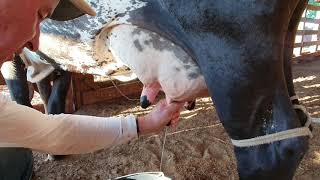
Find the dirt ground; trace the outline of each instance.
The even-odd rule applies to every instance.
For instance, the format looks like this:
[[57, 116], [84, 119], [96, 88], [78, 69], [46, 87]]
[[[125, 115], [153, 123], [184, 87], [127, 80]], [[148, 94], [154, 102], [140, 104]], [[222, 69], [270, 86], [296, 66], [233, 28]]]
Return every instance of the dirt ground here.
[[[183, 111], [181, 121], [177, 129], [168, 129], [166, 143], [163, 158], [162, 171], [169, 177], [176, 179], [198, 179], [205, 180], [210, 179], [225, 180], [230, 180], [237, 179], [236, 165], [232, 145], [219, 121], [214, 108], [209, 98], [199, 99], [195, 110], [191, 111]], [[44, 161], [46, 155], [34, 151], [35, 159], [35, 175], [34, 179], [104, 179], [113, 178], [132, 173], [148, 171], [159, 171], [160, 167], [161, 151], [164, 133], [148, 137], [141, 137], [123, 145], [109, 149], [89, 154], [69, 156], [66, 159], [58, 161]], [[306, 106], [309, 112], [315, 117], [320, 117], [320, 61], [301, 63], [294, 66], [294, 74], [296, 90], [302, 103]], [[313, 131], [315, 136], [310, 142], [310, 148], [295, 175], [295, 180], [301, 180], [320, 179], [320, 128], [316, 126]], [[114, 102], [102, 103], [83, 107], [77, 114], [83, 114], [101, 116], [109, 116], [121, 114], [140, 114], [147, 113], [150, 109], [146, 110], [142, 110], [136, 101], [121, 100]]]

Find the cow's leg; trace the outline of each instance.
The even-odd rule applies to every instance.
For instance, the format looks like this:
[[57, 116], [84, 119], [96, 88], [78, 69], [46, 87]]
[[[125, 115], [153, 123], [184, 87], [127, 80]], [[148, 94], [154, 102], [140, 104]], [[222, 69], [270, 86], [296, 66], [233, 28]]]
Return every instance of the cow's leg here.
[[149, 107], [153, 103], [159, 92], [161, 88], [160, 84], [157, 82], [154, 83], [146, 85], [144, 85], [141, 95], [140, 100], [140, 106], [145, 109], [145, 108]]
[[25, 66], [22, 60], [19, 56], [15, 56], [14, 60], [10, 62], [9, 61], [4, 63], [3, 64], [1, 68], [1, 72], [5, 80], [7, 85], [10, 92], [11, 99], [19, 104], [27, 106], [32, 107], [29, 97], [29, 89], [27, 81], [26, 74]]
[[[216, 7], [209, 13], [209, 17], [214, 17], [207, 27], [212, 32], [207, 34], [203, 33], [194, 37], [196, 46], [200, 49], [198, 53], [199, 63], [218, 113], [220, 120], [231, 138], [235, 140], [243, 140], [305, 126], [300, 121], [291, 104], [283, 71], [283, 63], [285, 35], [291, 15], [299, 1], [291, 1], [287, 0], [281, 1], [272, 0], [266, 1], [246, 1], [225, 5], [225, 1], [218, 0], [213, 3]], [[258, 146], [234, 148], [237, 160], [237, 165], [240, 179], [292, 179], [295, 171], [308, 148], [308, 136], [288, 139]], [[239, 8], [245, 10], [246, 14], [240, 17]], [[236, 17], [235, 21], [229, 17]]]
[[[289, 96], [292, 97], [296, 95], [293, 82], [292, 67], [292, 57], [294, 46], [296, 34], [298, 27], [303, 11], [304, 12], [306, 5], [307, 7], [308, 0], [301, 0], [298, 5], [293, 14], [290, 20], [286, 37], [284, 45], [284, 72]], [[297, 113], [302, 124], [303, 124], [307, 121], [307, 116], [300, 110], [296, 110]], [[294, 104], [299, 104], [299, 101], [296, 99], [291, 102]]]
[[[33, 158], [32, 151], [28, 149], [20, 148], [0, 148], [0, 179], [16, 179], [29, 180], [32, 174], [33, 168]], [[28, 91], [29, 91], [28, 85], [26, 79], [26, 72], [24, 68], [24, 65], [20, 57], [16, 57], [12, 62], [5, 62], [1, 68], [1, 72], [6, 82], [9, 89], [12, 100], [17, 102], [19, 104], [27, 106], [32, 107], [29, 99], [29, 95]]]
[[[71, 73], [64, 71], [59, 71], [59, 74], [55, 80], [54, 80], [51, 93], [48, 102], [47, 108], [48, 114], [58, 114], [65, 113], [65, 104], [66, 98], [70, 84], [71, 80]], [[60, 155], [48, 155], [47, 161], [48, 160], [58, 160], [63, 158], [66, 156]]]
[[[290, 20], [286, 37], [284, 45], [284, 70], [289, 96], [291, 97], [296, 95], [294, 88], [292, 70], [292, 57], [294, 46], [296, 34], [301, 17], [304, 10], [308, 2], [308, 0], [301, 0], [298, 5], [293, 14]], [[295, 102], [298, 104], [298, 101]]]
[[60, 114], [65, 112], [65, 104], [66, 98], [70, 84], [71, 80], [71, 73], [70, 73], [66, 71], [60, 71], [60, 76], [59, 74], [56, 80], [55, 78], [52, 89], [48, 103], [48, 113], [51, 114]]
[[[226, 130], [231, 138], [237, 140], [249, 139], [290, 129], [298, 128], [303, 126], [293, 109], [289, 97], [279, 61], [283, 56], [282, 52], [273, 48], [273, 52], [267, 57], [255, 57], [259, 63], [251, 62], [247, 64], [243, 61], [242, 65], [233, 70], [228, 72], [228, 67], [219, 73], [219, 67], [224, 69], [225, 65], [217, 63], [217, 67], [214, 67], [218, 73], [210, 73], [216, 77], [220, 77], [209, 82], [207, 87], [211, 87], [211, 93], [220, 119]], [[302, 158], [308, 147], [308, 137], [300, 137], [296, 138], [291, 138], [273, 143], [250, 147], [234, 147], [237, 160], [237, 165], [240, 179], [291, 179]], [[260, 49], [262, 53], [266, 48], [272, 49], [272, 46]], [[227, 64], [234, 66], [238, 66], [230, 61]], [[250, 61], [250, 55], [245, 58]], [[250, 46], [245, 49], [253, 48], [255, 46]], [[222, 79], [225, 82], [217, 82]], [[272, 45], [276, 48], [276, 43]], [[235, 53], [233, 58], [237, 58]]]
[[39, 82], [36, 83], [37, 85], [40, 96], [44, 104], [45, 113], [48, 114], [48, 110], [47, 110], [49, 98], [50, 98], [51, 90], [52, 90], [51, 83], [51, 77], [49, 76]]

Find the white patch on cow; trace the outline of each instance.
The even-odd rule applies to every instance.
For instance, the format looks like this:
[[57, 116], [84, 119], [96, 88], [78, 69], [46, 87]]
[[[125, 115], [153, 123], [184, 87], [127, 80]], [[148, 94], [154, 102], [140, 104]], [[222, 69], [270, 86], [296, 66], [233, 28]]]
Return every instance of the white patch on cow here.
[[[101, 1], [97, 0], [87, 0], [97, 12], [97, 16], [93, 17], [87, 16], [83, 16], [74, 20], [63, 22], [59, 22], [51, 20], [50, 19], [41, 24], [42, 34], [40, 38], [40, 50], [44, 52], [63, 66], [62, 68], [69, 71], [100, 75], [104, 76], [122, 66], [121, 64], [106, 62], [106, 59], [100, 57], [107, 57], [107, 47], [105, 47], [105, 51], [99, 51], [96, 49], [101, 43], [105, 46], [105, 42], [96, 42], [97, 32], [102, 29], [108, 29], [108, 27], [119, 24], [131, 24], [128, 21], [130, 12], [143, 7], [148, 4], [139, 0], [123, 0], [119, 1], [113, 0], [105, 0]], [[117, 17], [120, 13], [122, 17]]]
[[[83, 44], [78, 44], [77, 42], [73, 42], [67, 39], [54, 37], [48, 34], [41, 34], [40, 39], [40, 50], [46, 53], [50, 58], [54, 57], [54, 60], [60, 65], [62, 69], [72, 72], [82, 73], [103, 76], [108, 76], [112, 73], [125, 66], [123, 63], [114, 61], [115, 62], [108, 62], [101, 64], [95, 60], [91, 50], [90, 46]], [[132, 73], [128, 72], [127, 74], [123, 75], [111, 75], [112, 78], [124, 82], [136, 79], [136, 75]], [[102, 51], [108, 52], [107, 46], [106, 48], [104, 44]], [[106, 43], [104, 42], [98, 42], [101, 43]]]
[[[91, 44], [95, 36], [95, 32], [108, 26], [118, 24], [128, 23], [131, 24], [127, 21], [129, 18], [129, 12], [144, 7], [148, 3], [137, 0], [123, 0], [119, 1], [113, 0], [105, 0], [101, 1], [97, 0], [87, 0], [93, 7], [97, 11], [97, 16], [92, 17], [88, 16], [81, 17], [74, 20], [63, 22], [64, 23], [54, 21], [49, 19], [42, 23], [42, 28], [46, 28], [53, 29], [57, 32], [71, 32], [75, 35], [80, 35], [79, 40], [80, 39], [82, 43]], [[120, 13], [122, 16], [118, 18], [117, 17]], [[80, 23], [82, 27], [78, 28]], [[58, 24], [55, 26], [51, 25], [53, 24]], [[87, 22], [83, 21], [86, 20]]]
[[17, 79], [16, 75], [12, 72], [12, 69], [14, 69], [13, 65], [11, 61], [7, 61], [3, 63], [1, 67], [1, 72], [3, 77], [8, 80], [17, 80]]
[[110, 31], [107, 43], [116, 60], [121, 61], [130, 67], [140, 80], [146, 85], [159, 82], [168, 99], [175, 101], [183, 101], [192, 100], [207, 89], [205, 83], [204, 79], [200, 72], [199, 68], [189, 55], [180, 47], [157, 34], [144, 29], [129, 25], [120, 25], [115, 27]]
[[40, 39], [40, 50], [44, 52], [51, 57], [55, 57], [53, 58], [58, 61], [63, 61], [64, 59], [68, 59], [72, 58], [77, 59], [81, 64], [84, 62], [88, 64], [86, 65], [92, 65], [96, 62], [92, 59], [91, 52], [91, 48], [83, 44], [79, 44], [78, 42], [73, 42], [67, 39], [59, 38], [46, 34], [41, 34]]
[[93, 61], [92, 56], [88, 55], [89, 54], [85, 52], [80, 50], [76, 47], [72, 47], [69, 54], [72, 59], [78, 59], [82, 62], [80, 63], [84, 63], [88, 62]]
[[41, 34], [40, 39], [40, 50], [46, 53], [49, 57], [54, 58], [55, 61], [62, 66], [63, 69], [73, 72], [85, 73], [105, 76], [107, 74], [114, 70], [112, 68], [108, 70], [108, 67], [113, 67], [109, 65], [107, 68], [104, 66], [100, 66], [93, 58], [91, 47], [84, 44], [80, 44], [66, 39], [60, 38], [46, 34]]

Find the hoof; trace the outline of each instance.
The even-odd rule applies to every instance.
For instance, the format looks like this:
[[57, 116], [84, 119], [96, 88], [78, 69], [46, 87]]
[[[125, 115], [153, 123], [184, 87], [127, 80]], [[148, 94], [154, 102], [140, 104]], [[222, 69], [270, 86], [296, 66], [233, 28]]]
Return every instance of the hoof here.
[[194, 109], [195, 107], [195, 103], [197, 102], [193, 101], [189, 101], [191, 102], [186, 102], [184, 106], [185, 108], [186, 109], [190, 111]]
[[147, 98], [147, 96], [141, 96], [140, 99], [140, 106], [144, 109], [148, 108], [151, 104]]

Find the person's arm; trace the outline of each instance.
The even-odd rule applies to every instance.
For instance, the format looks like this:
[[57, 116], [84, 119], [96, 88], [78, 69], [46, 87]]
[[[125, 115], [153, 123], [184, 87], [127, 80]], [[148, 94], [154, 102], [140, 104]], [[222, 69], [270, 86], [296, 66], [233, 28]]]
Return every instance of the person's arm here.
[[[21, 147], [24, 147], [57, 155], [68, 154], [78, 154], [91, 152], [125, 142], [137, 136], [136, 118], [134, 116], [118, 117], [98, 117], [66, 114], [54, 115], [46, 115], [27, 107], [17, 104], [4, 96], [0, 95], [0, 146], [7, 143]], [[177, 112], [180, 107], [176, 106], [168, 108], [166, 105], [161, 105], [148, 115], [138, 118], [140, 133], [145, 134], [157, 131], [163, 128], [170, 120], [178, 118]]]

